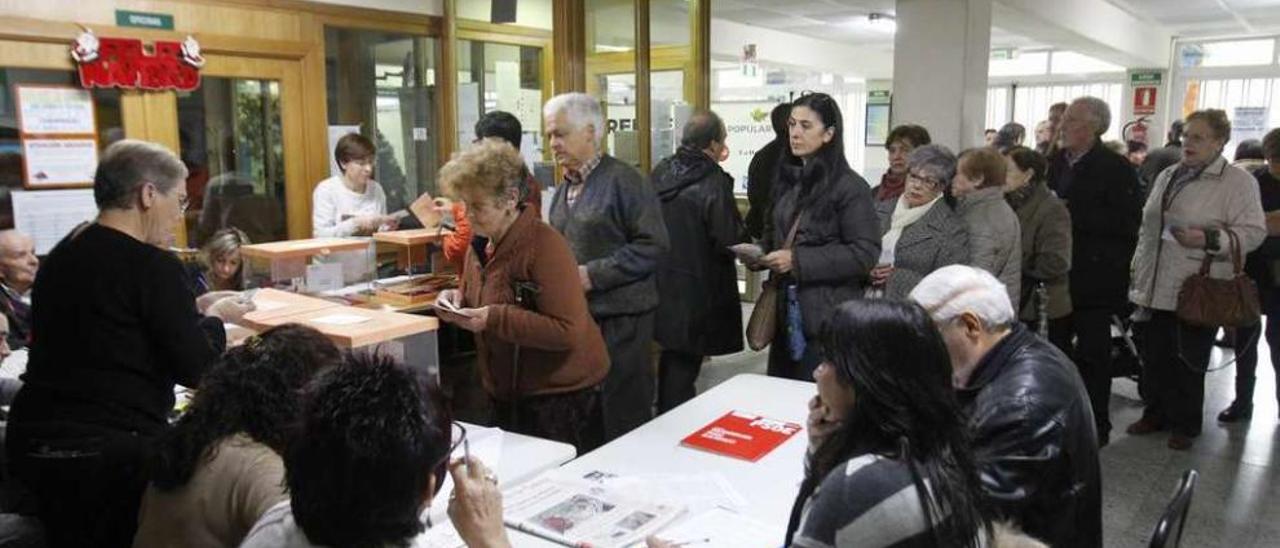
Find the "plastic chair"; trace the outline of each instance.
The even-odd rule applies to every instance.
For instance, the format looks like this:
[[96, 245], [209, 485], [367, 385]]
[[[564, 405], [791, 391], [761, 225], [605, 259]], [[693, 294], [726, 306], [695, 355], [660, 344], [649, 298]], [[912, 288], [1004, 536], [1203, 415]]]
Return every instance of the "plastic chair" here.
[[1180, 544], [1182, 535], [1198, 476], [1198, 472], [1192, 469], [1184, 472], [1177, 489], [1161, 518], [1156, 525], [1149, 543], [1149, 548], [1177, 548]]

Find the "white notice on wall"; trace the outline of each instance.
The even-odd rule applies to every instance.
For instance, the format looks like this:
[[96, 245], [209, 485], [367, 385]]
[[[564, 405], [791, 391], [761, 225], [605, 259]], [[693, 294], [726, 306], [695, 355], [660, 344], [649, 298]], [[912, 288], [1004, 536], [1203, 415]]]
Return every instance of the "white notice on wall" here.
[[70, 190], [19, 191], [12, 192], [12, 205], [15, 229], [34, 238], [36, 254], [41, 255], [47, 254], [64, 236], [81, 223], [95, 218], [98, 212], [91, 188]]
[[96, 134], [94, 104], [89, 90], [70, 87], [26, 86], [17, 86], [17, 97], [19, 104], [20, 131], [24, 134]]
[[94, 139], [25, 139], [23, 143], [26, 179], [25, 183], [31, 187], [52, 185], [92, 183], [97, 164], [97, 146]]
[[1231, 141], [1235, 143], [1250, 139], [1262, 139], [1268, 129], [1268, 107], [1262, 106], [1260, 107], [1236, 107], [1233, 112]]

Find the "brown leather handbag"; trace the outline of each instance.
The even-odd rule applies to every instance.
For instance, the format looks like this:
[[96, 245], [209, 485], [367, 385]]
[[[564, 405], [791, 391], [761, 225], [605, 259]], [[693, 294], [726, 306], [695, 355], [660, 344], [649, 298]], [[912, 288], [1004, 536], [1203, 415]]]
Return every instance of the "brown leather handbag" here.
[[[746, 338], [750, 349], [756, 351], [762, 350], [770, 345], [777, 332], [778, 284], [778, 275], [771, 273], [769, 279], [762, 284], [762, 290], [755, 303], [745, 331]], [[790, 231], [782, 249], [791, 249], [801, 220], [799, 214]]]
[[1261, 318], [1260, 303], [1256, 284], [1243, 271], [1244, 258], [1238, 237], [1233, 231], [1224, 230], [1228, 237], [1234, 276], [1229, 279], [1218, 279], [1210, 277], [1210, 267], [1213, 257], [1206, 252], [1199, 273], [1188, 277], [1183, 283], [1178, 295], [1176, 316], [1189, 324], [1207, 327], [1245, 327], [1257, 325]]

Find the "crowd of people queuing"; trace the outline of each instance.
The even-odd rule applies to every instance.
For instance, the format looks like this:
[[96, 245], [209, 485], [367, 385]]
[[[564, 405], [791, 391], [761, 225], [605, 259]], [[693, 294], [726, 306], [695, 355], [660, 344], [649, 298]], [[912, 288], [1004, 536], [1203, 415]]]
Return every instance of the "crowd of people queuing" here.
[[[792, 546], [1102, 546], [1100, 447], [1109, 444], [1113, 326], [1139, 334], [1145, 413], [1126, 429], [1133, 436], [1168, 431], [1168, 448], [1185, 451], [1202, 429], [1204, 378], [1216, 329], [1191, 323], [1177, 314], [1180, 286], [1206, 263], [1217, 278], [1231, 276], [1233, 247], [1248, 255], [1245, 271], [1259, 287], [1263, 314], [1280, 309], [1280, 129], [1238, 147], [1234, 164], [1223, 156], [1231, 126], [1222, 110], [1201, 110], [1172, 125], [1165, 147], [1112, 149], [1101, 138], [1113, 124], [1107, 103], [1089, 96], [1053, 106], [1026, 144], [1027, 128], [1015, 122], [987, 133], [985, 145], [954, 152], [914, 123], [892, 128], [886, 143], [888, 170], [874, 188], [847, 164], [840, 106], [830, 95], [809, 92], [771, 111], [775, 139], [757, 152], [748, 171], [749, 209], [741, 215], [723, 161], [730, 155], [725, 124], [714, 111], [695, 111], [684, 125], [678, 149], [645, 176], [604, 149], [605, 126], [599, 100], [577, 92], [552, 97], [543, 110], [548, 148], [563, 174], [542, 220], [540, 191], [520, 155], [520, 120], [501, 111], [481, 117], [473, 144], [440, 169], [444, 199], [425, 195], [413, 206], [420, 222], [454, 222], [445, 253], [460, 273], [460, 288], [440, 293], [436, 314], [474, 337], [479, 386], [491, 404], [490, 424], [591, 450], [692, 399], [706, 358], [738, 352], [745, 346], [735, 260], [766, 274], [777, 297], [768, 373], [816, 383], [806, 426], [810, 445], [785, 541]], [[447, 514], [472, 546], [507, 546], [497, 479], [483, 462], [450, 457], [466, 435], [438, 388], [419, 371], [384, 355], [342, 352], [316, 331], [295, 324], [274, 328], [228, 350], [224, 328], [254, 308], [245, 298], [240, 246], [250, 243], [245, 232], [228, 226], [208, 237], [199, 266], [187, 268], [164, 249], [186, 205], [186, 168], [168, 149], [127, 139], [105, 150], [93, 182], [99, 217], [73, 230], [40, 262], [29, 236], [0, 231], [0, 361], [16, 348], [30, 352], [25, 375], [0, 385], [0, 400], [11, 405], [5, 436], [4, 511], [34, 517], [50, 546], [404, 546], [419, 532], [447, 473], [455, 483]], [[334, 150], [341, 173], [315, 188], [316, 235], [361, 235], [413, 221], [390, 213], [372, 170], [373, 143], [350, 134]], [[1230, 423], [1251, 417], [1259, 335], [1280, 344], [1280, 328], [1269, 323], [1235, 330], [1237, 394], [1217, 420]], [[199, 389], [182, 415], [172, 416], [175, 384]]]

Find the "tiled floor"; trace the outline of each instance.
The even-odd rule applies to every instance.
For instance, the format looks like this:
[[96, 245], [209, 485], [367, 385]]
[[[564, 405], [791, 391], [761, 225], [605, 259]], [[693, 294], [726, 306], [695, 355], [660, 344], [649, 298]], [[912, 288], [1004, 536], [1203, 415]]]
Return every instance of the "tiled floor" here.
[[[1190, 451], [1180, 452], [1166, 449], [1164, 436], [1129, 437], [1123, 430], [1142, 413], [1134, 382], [1116, 379], [1111, 400], [1111, 415], [1114, 426], [1111, 444], [1102, 450], [1105, 543], [1108, 548], [1134, 548], [1147, 546], [1147, 539], [1184, 471], [1194, 467], [1200, 474], [1183, 540], [1183, 547], [1280, 548], [1280, 423], [1275, 396], [1275, 371], [1271, 368], [1266, 340], [1259, 342], [1259, 364], [1253, 421], [1230, 426], [1219, 425], [1214, 417], [1233, 399], [1234, 365], [1207, 375], [1204, 431]], [[767, 353], [746, 351], [735, 355], [715, 358], [705, 365], [698, 384], [700, 392], [739, 373], [765, 373]], [[1232, 359], [1231, 353], [1214, 350], [1214, 364], [1221, 364]]]

